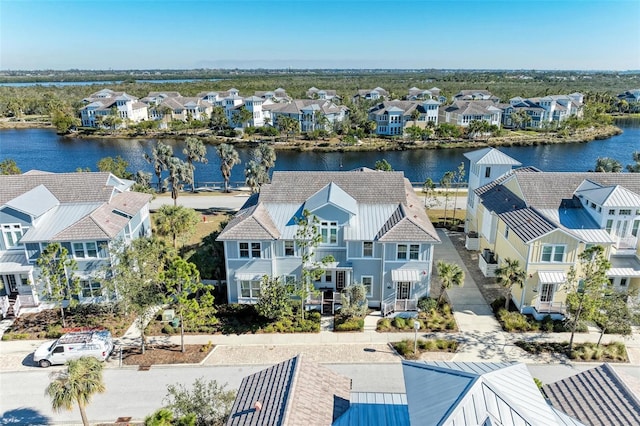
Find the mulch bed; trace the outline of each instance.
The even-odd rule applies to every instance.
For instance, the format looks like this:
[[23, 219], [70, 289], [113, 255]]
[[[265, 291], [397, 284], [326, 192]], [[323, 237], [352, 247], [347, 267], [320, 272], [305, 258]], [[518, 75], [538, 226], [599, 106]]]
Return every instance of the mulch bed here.
[[144, 354], [142, 354], [139, 347], [131, 347], [123, 348], [123, 364], [128, 365], [133, 365], [148, 366], [156, 364], [197, 364], [203, 361], [208, 354], [213, 350], [214, 345], [185, 345], [185, 353], [182, 353], [180, 345], [155, 345], [147, 347]]

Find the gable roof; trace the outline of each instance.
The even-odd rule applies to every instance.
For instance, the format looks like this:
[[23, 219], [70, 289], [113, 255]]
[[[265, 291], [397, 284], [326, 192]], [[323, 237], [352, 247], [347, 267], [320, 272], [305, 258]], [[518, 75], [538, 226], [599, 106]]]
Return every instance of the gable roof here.
[[329, 425], [346, 411], [349, 407], [351, 380], [324, 367], [314, 365], [299, 355], [244, 378], [240, 386], [227, 423], [228, 426], [262, 425], [279, 426], [320, 425]]
[[37, 218], [55, 206], [59, 205], [59, 201], [55, 197], [44, 185], [39, 185], [34, 188], [20, 195], [13, 199], [6, 202], [5, 205], [16, 210], [27, 214], [32, 217]]
[[612, 367], [606, 363], [598, 367], [587, 370], [565, 379], [544, 386], [543, 389], [552, 405], [590, 425], [625, 425], [640, 424], [640, 402], [616, 373]]
[[[439, 425], [468, 424], [492, 424], [513, 425], [518, 424], [547, 425], [582, 424], [567, 416], [560, 418], [545, 401], [524, 364], [498, 363], [417, 362], [402, 361], [411, 424]], [[424, 385], [431, 382], [431, 386]]]
[[494, 148], [488, 147], [485, 148], [465, 153], [463, 155], [472, 162], [478, 164], [504, 165], [519, 166], [521, 165], [521, 163], [500, 151]]
[[357, 211], [357, 202], [347, 193], [334, 183], [332, 181], [305, 201], [305, 208], [311, 212], [327, 204], [331, 204], [351, 214], [355, 214]]

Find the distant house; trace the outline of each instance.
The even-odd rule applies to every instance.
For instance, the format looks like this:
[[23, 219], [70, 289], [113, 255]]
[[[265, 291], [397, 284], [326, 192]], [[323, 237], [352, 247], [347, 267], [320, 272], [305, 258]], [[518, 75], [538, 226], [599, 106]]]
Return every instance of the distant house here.
[[514, 121], [512, 116], [513, 112], [524, 111], [530, 119], [521, 123], [521, 127], [530, 128], [540, 128], [551, 123], [559, 123], [571, 117], [582, 117], [583, 113], [583, 95], [579, 93], [573, 93], [569, 95], [550, 95], [543, 97], [524, 99], [526, 98], [516, 97], [510, 99], [509, 104], [503, 107], [503, 125], [506, 127], [514, 127]]
[[360, 100], [378, 100], [380, 99], [385, 100], [389, 99], [389, 93], [384, 89], [380, 87], [377, 87], [373, 89], [362, 89], [358, 90], [356, 94], [354, 95], [352, 99], [354, 103]]
[[492, 94], [487, 90], [483, 90], [473, 89], [471, 90], [462, 90], [453, 97], [453, 101], [489, 101], [495, 103], [500, 102], [500, 99]]
[[277, 127], [279, 118], [284, 116], [294, 119], [299, 122], [301, 132], [308, 132], [318, 129], [331, 130], [335, 124], [343, 121], [348, 115], [349, 109], [341, 105], [337, 105], [331, 101], [327, 100], [306, 100], [293, 100], [288, 103], [276, 103], [265, 106], [264, 109], [270, 117], [272, 125]]
[[631, 173], [609, 173], [543, 172], [530, 166], [512, 170], [519, 162], [493, 148], [486, 148], [464, 154], [470, 162], [469, 173], [469, 190], [465, 228], [467, 232], [467, 248], [480, 251], [479, 266], [485, 276], [495, 276], [495, 270], [505, 258], [517, 259], [526, 272], [527, 279], [522, 287], [513, 287], [513, 301], [522, 313], [531, 314], [538, 318], [548, 315], [561, 318], [566, 310], [566, 289], [567, 275], [571, 266], [576, 266], [579, 254], [592, 245], [603, 246], [607, 257], [612, 264], [608, 274], [613, 287], [621, 291], [640, 288], [640, 175]]
[[433, 99], [438, 101], [443, 104], [447, 99], [440, 95], [440, 89], [436, 87], [431, 88], [426, 90], [417, 88], [418, 87], [413, 87], [408, 90], [408, 94], [405, 100], [422, 100]]
[[406, 127], [415, 126], [423, 128], [430, 124], [437, 127], [438, 121], [438, 112], [439, 102], [432, 99], [427, 99], [423, 101], [386, 101], [376, 105], [368, 110], [368, 119], [376, 122], [376, 134], [381, 135], [403, 135]]
[[273, 91], [258, 91], [254, 92], [254, 96], [261, 98], [265, 100], [271, 100], [275, 102], [287, 102], [291, 100], [285, 89], [281, 88], [278, 88]]
[[196, 96], [210, 103], [215, 106], [220, 106], [224, 107], [224, 99], [228, 97], [239, 97], [239, 92], [236, 88], [232, 88], [226, 91], [218, 91], [200, 92]]
[[629, 112], [640, 112], [640, 89], [632, 89], [617, 95], [618, 100], [622, 101], [622, 100], [626, 101], [629, 105]]
[[202, 120], [208, 118], [212, 112], [213, 106], [211, 103], [198, 97], [166, 96], [153, 97], [148, 97], [150, 102], [149, 113], [150, 119], [157, 120], [161, 120], [174, 121], [172, 120], [186, 121], [190, 119], [197, 120]]
[[19, 315], [20, 308], [40, 306], [45, 285], [40, 278], [36, 261], [47, 244], [57, 242], [67, 249], [69, 256], [76, 260], [78, 267], [76, 274], [81, 280], [81, 293], [73, 296], [84, 302], [100, 301], [105, 296], [96, 278], [101, 269], [110, 262], [110, 250], [117, 241], [128, 243], [141, 236], [149, 236], [151, 232], [149, 209], [150, 195], [129, 191], [134, 182], [120, 179], [109, 173], [51, 173], [32, 171], [21, 175], [0, 176], [0, 226], [2, 230], [0, 241], [0, 281], [3, 285], [0, 291], [0, 307], [4, 317], [12, 310], [15, 315]]
[[[585, 426], [585, 424], [546, 402], [525, 365], [520, 363], [420, 362], [403, 361], [402, 366], [406, 393], [351, 392], [350, 380], [321, 366], [310, 363], [300, 355], [244, 378], [233, 406], [227, 426], [269, 425], [274, 426], [304, 425], [361, 426], [423, 426], [491, 425], [514, 426], [530, 425], [559, 426]], [[637, 424], [633, 422], [617, 424]]]
[[127, 122], [137, 123], [148, 119], [148, 114], [147, 105], [136, 98], [124, 92], [115, 92], [109, 89], [104, 89], [100, 91], [92, 94], [83, 100], [84, 105], [80, 110], [81, 122], [83, 127], [101, 127], [104, 119], [110, 115], [116, 115], [122, 120], [121, 127], [126, 127]]
[[340, 98], [337, 94], [336, 90], [329, 90], [319, 89], [312, 87], [307, 90], [306, 94], [308, 98], [312, 99], [329, 100], [340, 100]]
[[459, 126], [466, 127], [473, 121], [483, 121], [496, 126], [501, 126], [501, 121], [502, 109], [498, 107], [494, 101], [488, 100], [454, 100], [453, 104], [440, 108], [439, 115], [439, 122], [454, 124]]
[[316, 262], [331, 254], [336, 261], [324, 267], [326, 274], [313, 284], [321, 293], [320, 297], [306, 302], [308, 306], [332, 312], [342, 290], [353, 283], [361, 283], [366, 287], [369, 306], [380, 308], [386, 313], [396, 310], [416, 309], [417, 299], [428, 295], [431, 277], [434, 245], [440, 242], [436, 233], [410, 183], [401, 172], [385, 172], [364, 169], [347, 172], [274, 172], [271, 183], [263, 185], [259, 194], [253, 195], [219, 235], [218, 240], [224, 242], [228, 303], [256, 303], [263, 276], [282, 277], [284, 282], [299, 282], [301, 278], [301, 254], [295, 242], [297, 228], [296, 221], [305, 209], [318, 218], [321, 241], [314, 253]]

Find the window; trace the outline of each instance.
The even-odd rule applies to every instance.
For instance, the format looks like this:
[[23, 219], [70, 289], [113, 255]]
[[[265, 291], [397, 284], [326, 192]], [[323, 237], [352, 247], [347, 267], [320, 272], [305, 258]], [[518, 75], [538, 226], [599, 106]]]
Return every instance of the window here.
[[331, 245], [337, 245], [337, 230], [338, 232], [337, 222], [322, 221], [320, 224], [320, 231], [322, 239], [321, 243]]
[[613, 225], [613, 220], [609, 219], [611, 220], [607, 220], [606, 225], [606, 230], [610, 235]]
[[244, 281], [244, 280], [240, 282], [241, 284], [241, 297], [248, 297], [255, 298], [259, 297], [260, 293], [260, 289], [261, 283], [260, 281]]
[[361, 278], [361, 282], [364, 287], [365, 287], [367, 296], [371, 296], [372, 294], [372, 287], [373, 277], [371, 276], [362, 276]]
[[239, 242], [239, 252], [241, 258], [261, 258], [261, 242]]
[[620, 209], [619, 211], [619, 215], [631, 215], [631, 209]]
[[102, 295], [102, 291], [101, 286], [99, 282], [94, 282], [87, 280], [81, 280], [81, 289], [82, 297], [97, 297]]
[[406, 260], [407, 258], [407, 245], [401, 244], [400, 243], [397, 247], [397, 259], [400, 260]]
[[418, 244], [413, 244], [409, 245], [405, 244], [398, 244], [397, 249], [397, 260], [408, 260], [406, 259], [414, 260], [419, 260], [419, 250], [420, 248]]
[[410, 245], [410, 249], [409, 256], [410, 260], [418, 260], [419, 258], [419, 245]]
[[295, 286], [297, 280], [295, 275], [284, 275], [283, 277], [283, 281], [284, 285], [289, 286]]
[[564, 257], [565, 245], [544, 245], [542, 248], [541, 262], [564, 262]]
[[596, 206], [596, 204], [592, 202], [590, 202], [590, 207], [595, 210]]
[[640, 227], [640, 220], [635, 220], [633, 223], [632, 230], [631, 232], [632, 236], [637, 237], [638, 235], [638, 231]]
[[5, 243], [6, 248], [11, 248], [20, 245], [19, 241], [23, 235], [22, 229], [20, 224], [2, 224], [2, 232]]
[[508, 239], [509, 235], [509, 227], [507, 226], [505, 227], [504, 238], [507, 239]]
[[73, 254], [75, 258], [97, 258], [98, 256], [97, 246], [96, 242], [88, 242], [84, 243], [80, 242], [80, 243], [72, 243]]
[[363, 257], [372, 257], [373, 255], [373, 242], [369, 241], [365, 241], [364, 243], [363, 241]]
[[333, 281], [332, 280], [333, 274], [332, 276], [332, 271], [326, 271], [325, 274], [325, 282], [329, 283]]
[[621, 278], [620, 281], [620, 287], [626, 287], [627, 285], [627, 278]]
[[284, 245], [284, 252], [285, 256], [294, 256], [295, 252], [294, 247], [294, 241], [292, 240], [285, 240]]
[[485, 177], [488, 178], [491, 176], [491, 167], [486, 167], [485, 172]]
[[615, 215], [616, 210], [614, 209], [609, 209], [608, 214], [611, 215]]

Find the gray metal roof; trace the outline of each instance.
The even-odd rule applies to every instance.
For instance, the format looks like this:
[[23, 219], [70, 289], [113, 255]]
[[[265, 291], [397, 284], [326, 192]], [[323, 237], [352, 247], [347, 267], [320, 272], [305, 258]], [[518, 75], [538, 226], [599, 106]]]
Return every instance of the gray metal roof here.
[[489, 148], [489, 147], [470, 152], [464, 153], [464, 156], [472, 162], [479, 164], [506, 165], [519, 166], [522, 164], [521, 163], [498, 150], [494, 148]]
[[[343, 414], [349, 407], [351, 380], [321, 366], [310, 363], [299, 355], [244, 378], [238, 391], [227, 425], [245, 425], [296, 426], [329, 425]], [[259, 410], [255, 405], [259, 402]]]
[[598, 367], [590, 369], [563, 380], [543, 386], [543, 390], [553, 406], [578, 419], [585, 423], [592, 425], [640, 425], [640, 400], [630, 391], [626, 385], [608, 364], [604, 364]]
[[518, 210], [512, 211], [499, 214], [499, 216], [511, 230], [519, 236], [522, 241], [529, 242], [543, 236], [558, 228], [532, 208], [526, 208]]
[[28, 191], [5, 203], [5, 205], [19, 211], [27, 214], [35, 218], [39, 217], [47, 211], [53, 208], [59, 204], [59, 202], [51, 192], [43, 185], [38, 185], [38, 186]]
[[348, 410], [331, 425], [334, 426], [356, 426], [360, 425], [373, 426], [410, 426], [409, 415], [406, 394], [384, 393], [356, 392], [351, 392], [351, 403]]
[[640, 206], [640, 195], [632, 192], [618, 185], [614, 186], [602, 187], [591, 189], [586, 189], [576, 192], [577, 195], [583, 195], [583, 196], [599, 205], [608, 207], [633, 206]]
[[563, 424], [545, 401], [524, 364], [484, 363], [409, 362], [403, 360], [403, 370], [411, 424], [437, 425], [482, 424], [488, 419], [494, 419], [502, 425], [556, 425]]
[[275, 172], [271, 183], [263, 186], [259, 194], [250, 198], [220, 234], [218, 240], [263, 239], [294, 239], [297, 227], [295, 220], [305, 208], [313, 210], [329, 203], [349, 213], [353, 217], [344, 227], [344, 240], [369, 240], [380, 239], [388, 241], [426, 241], [436, 243], [440, 241], [435, 230], [410, 183], [401, 172], [381, 172], [368, 169], [346, 172]]
[[609, 260], [610, 260], [611, 264], [611, 268], [607, 272], [607, 276], [612, 277], [618, 276], [625, 277], [640, 277], [640, 260], [635, 256], [611, 256]]
[[[99, 203], [75, 203], [71, 204], [66, 204], [58, 206], [52, 210], [39, 222], [38, 226], [31, 226], [21, 239], [21, 243], [56, 241], [60, 241], [58, 235], [86, 218], [96, 209], [102, 204]], [[107, 236], [103, 231], [95, 238], [106, 238]]]

